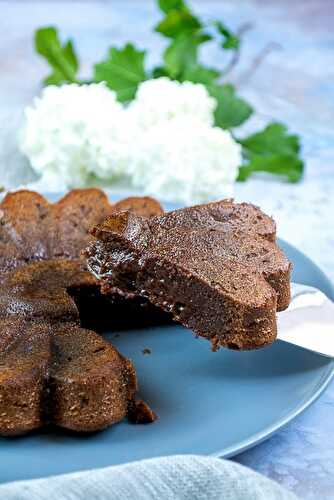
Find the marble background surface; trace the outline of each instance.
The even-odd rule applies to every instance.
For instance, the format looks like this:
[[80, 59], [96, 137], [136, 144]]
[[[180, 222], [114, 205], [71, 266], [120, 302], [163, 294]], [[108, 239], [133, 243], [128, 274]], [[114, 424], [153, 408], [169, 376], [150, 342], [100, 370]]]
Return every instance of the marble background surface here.
[[[221, 18], [234, 28], [244, 23], [251, 23], [252, 28], [247, 34], [240, 65], [230, 77], [259, 112], [246, 127], [252, 129], [272, 119], [284, 121], [302, 137], [303, 151], [307, 168], [303, 181], [295, 185], [280, 182], [274, 179], [253, 179], [246, 183], [237, 185], [236, 196], [239, 200], [249, 200], [258, 204], [278, 220], [279, 235], [306, 252], [334, 281], [334, 126], [334, 32], [333, 28], [334, 4], [331, 0], [276, 1], [246, 0], [192, 0], [194, 9], [208, 19]], [[57, 25], [65, 36], [73, 36], [78, 45], [84, 75], [88, 75], [92, 63], [104, 55], [109, 45], [135, 40], [140, 47], [150, 49], [149, 63], [154, 64], [164, 46], [163, 40], [149, 30], [159, 17], [153, 0], [49, 1], [0, 1], [0, 141], [0, 184], [10, 188], [33, 179], [31, 171], [17, 156], [14, 139], [22, 109], [40, 89], [39, 84], [47, 69], [43, 61], [34, 55], [32, 47], [32, 33], [37, 26], [52, 24]], [[334, 499], [334, 384], [332, 383], [323, 396], [304, 414], [268, 441], [239, 456], [235, 459], [283, 483], [304, 499]], [[249, 63], [268, 45], [274, 48], [254, 73], [248, 74]], [[211, 61], [225, 63], [214, 48], [204, 50], [203, 58], [209, 65]]]

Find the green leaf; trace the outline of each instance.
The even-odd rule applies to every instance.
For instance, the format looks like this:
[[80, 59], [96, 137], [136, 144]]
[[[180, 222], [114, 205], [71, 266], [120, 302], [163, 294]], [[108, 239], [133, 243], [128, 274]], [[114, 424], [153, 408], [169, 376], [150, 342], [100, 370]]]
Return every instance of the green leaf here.
[[78, 60], [71, 40], [69, 40], [63, 47], [59, 39], [57, 28], [52, 27], [47, 27], [36, 30], [35, 34], [35, 50], [48, 61], [52, 69], [52, 73], [44, 80], [44, 84], [53, 84], [57, 85], [66, 82], [75, 82], [77, 81], [76, 77], [79, 66]]
[[235, 88], [229, 84], [223, 85], [212, 85], [208, 87], [209, 94], [217, 100], [217, 107], [215, 111], [215, 125], [225, 129], [229, 129], [240, 125], [246, 121], [250, 117], [253, 112], [252, 107], [244, 100], [236, 95]]
[[184, 4], [183, 0], [158, 0], [158, 4], [160, 8], [163, 12], [168, 13], [173, 10], [176, 10], [185, 8], [185, 4]]
[[244, 139], [239, 141], [250, 153], [261, 154], [277, 153], [280, 154], [298, 154], [300, 150], [299, 138], [295, 135], [289, 134], [285, 125], [278, 123], [271, 123], [262, 131], [254, 134]]
[[156, 66], [152, 71], [152, 76], [153, 78], [157, 78], [169, 76], [168, 71], [162, 66]]
[[117, 93], [118, 100], [122, 102], [131, 101], [134, 97], [139, 83], [147, 79], [144, 67], [144, 61], [145, 51], [139, 51], [131, 44], [127, 44], [124, 48], [120, 49], [114, 48], [110, 49], [106, 60], [95, 65], [94, 79], [98, 82], [105, 81], [109, 87]]
[[201, 83], [205, 85], [212, 85], [216, 79], [220, 76], [220, 72], [214, 69], [203, 66], [199, 64], [196, 64], [191, 66], [186, 67], [182, 75], [182, 81], [190, 81], [196, 83]]
[[216, 21], [214, 24], [219, 33], [222, 35], [223, 39], [222, 47], [225, 49], [230, 50], [235, 50], [239, 49], [240, 45], [240, 38], [229, 29], [226, 25], [219, 21]]
[[304, 166], [303, 161], [294, 155], [272, 154], [273, 155], [259, 156], [254, 156], [246, 165], [242, 165], [239, 169], [238, 181], [245, 181], [254, 172], [266, 172], [274, 175], [278, 175], [286, 178], [290, 182], [298, 182], [302, 176]]
[[254, 134], [245, 139], [239, 141], [243, 148], [243, 154], [246, 160], [245, 164], [240, 167], [238, 180], [244, 181], [254, 172], [267, 172], [276, 175], [282, 176], [290, 182], [295, 182], [299, 181], [303, 174], [304, 164], [299, 155], [300, 151], [299, 139], [296, 135], [288, 134], [287, 128], [282, 124], [274, 123], [269, 125], [262, 131]]
[[187, 10], [171, 10], [161, 22], [155, 27], [155, 31], [156, 31], [169, 38], [174, 38], [181, 34], [190, 33], [195, 32], [201, 28], [201, 24], [198, 19], [194, 16]]
[[194, 34], [182, 34], [175, 38], [167, 48], [164, 53], [165, 68], [171, 78], [180, 78], [186, 69], [188, 67], [197, 64], [198, 49], [199, 45], [211, 39], [209, 35], [196, 33]]

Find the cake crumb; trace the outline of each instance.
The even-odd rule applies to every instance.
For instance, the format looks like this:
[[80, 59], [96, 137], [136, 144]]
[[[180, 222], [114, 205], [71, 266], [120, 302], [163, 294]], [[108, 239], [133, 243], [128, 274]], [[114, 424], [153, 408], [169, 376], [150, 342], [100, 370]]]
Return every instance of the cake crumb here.
[[128, 417], [131, 422], [137, 424], [145, 424], [154, 422], [158, 417], [156, 413], [148, 406], [148, 404], [141, 400], [140, 401], [136, 401], [130, 409]]

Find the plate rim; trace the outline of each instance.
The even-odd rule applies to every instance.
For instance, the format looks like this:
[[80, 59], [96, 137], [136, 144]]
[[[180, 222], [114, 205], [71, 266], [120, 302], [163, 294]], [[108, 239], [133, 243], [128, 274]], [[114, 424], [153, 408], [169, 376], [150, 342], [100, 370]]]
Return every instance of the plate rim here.
[[[248, 450], [270, 438], [272, 436], [277, 432], [282, 429], [311, 406], [321, 395], [326, 389], [334, 378], [334, 360], [329, 360], [328, 363], [326, 373], [323, 375], [318, 387], [313, 394], [313, 395], [283, 418], [276, 423], [263, 429], [262, 431], [255, 434], [251, 437], [221, 450], [209, 454], [209, 456], [220, 458], [228, 458], [236, 456]], [[283, 342], [280, 339], [279, 342]]]

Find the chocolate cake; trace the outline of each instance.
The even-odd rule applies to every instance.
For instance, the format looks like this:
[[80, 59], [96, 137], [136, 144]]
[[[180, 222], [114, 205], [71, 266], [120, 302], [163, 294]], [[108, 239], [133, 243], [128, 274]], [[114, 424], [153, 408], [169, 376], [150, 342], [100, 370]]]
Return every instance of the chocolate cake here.
[[290, 299], [290, 275], [291, 265], [277, 245], [275, 239], [275, 222], [254, 206], [246, 203], [238, 204], [230, 200], [183, 209], [146, 219], [130, 212], [113, 214], [91, 231], [97, 240], [90, 244], [85, 253], [89, 269], [103, 282], [105, 293], [115, 286], [127, 293], [134, 293], [147, 298], [151, 303], [172, 314], [173, 318], [199, 335], [211, 339], [213, 350], [222, 346], [234, 349], [251, 349], [270, 344], [276, 338], [276, 311], [286, 309]]
[[[161, 206], [151, 198], [129, 198], [111, 206], [104, 192], [96, 189], [73, 190], [57, 203], [51, 204], [37, 193], [24, 191], [8, 194], [0, 205], [0, 435], [13, 435], [23, 433], [50, 423], [77, 431], [91, 431], [101, 429], [117, 422], [129, 414], [134, 421], [152, 421], [155, 415], [144, 403], [135, 401], [136, 377], [132, 364], [98, 334], [83, 327], [89, 322], [90, 329], [100, 324], [101, 317], [107, 316], [113, 323], [113, 304], [136, 307], [142, 311], [146, 306], [146, 301], [131, 294], [124, 294], [115, 289], [107, 301], [101, 294], [99, 282], [86, 270], [84, 262], [78, 256], [91, 239], [87, 231], [90, 226], [99, 223], [109, 214], [125, 209], [139, 213], [141, 217], [162, 213]], [[91, 302], [93, 314], [83, 314]]]

